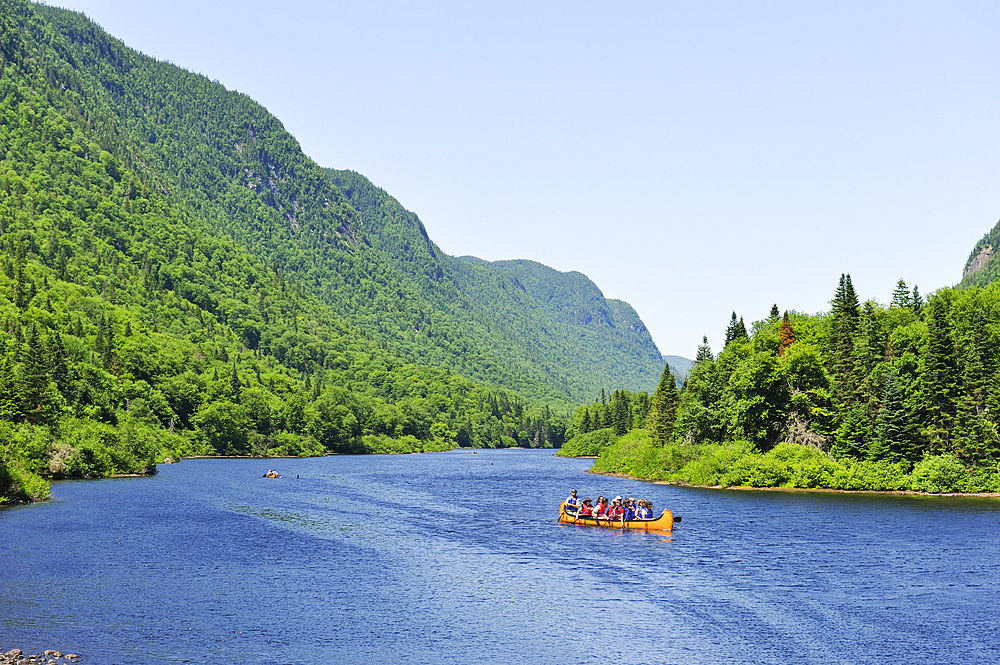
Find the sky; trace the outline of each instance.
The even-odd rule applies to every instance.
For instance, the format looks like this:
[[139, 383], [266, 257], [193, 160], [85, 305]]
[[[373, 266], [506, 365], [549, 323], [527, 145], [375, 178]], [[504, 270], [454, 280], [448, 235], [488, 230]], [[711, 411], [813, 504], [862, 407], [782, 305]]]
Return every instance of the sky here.
[[974, 244], [1000, 220], [1000, 2], [721, 2], [703, 1], [541, 2], [319, 2], [59, 0], [48, 3], [81, 11], [135, 50], [209, 77], [258, 101], [279, 119], [318, 165], [360, 172], [420, 216], [433, 240], [447, 253], [493, 260], [524, 258], [591, 277], [607, 297], [628, 301], [638, 312], [663, 354], [693, 357], [704, 334], [718, 351], [733, 310], [749, 323], [767, 317], [771, 306], [808, 313], [827, 311], [841, 274], [849, 273], [859, 297], [887, 303], [899, 278], [926, 293], [957, 283]]

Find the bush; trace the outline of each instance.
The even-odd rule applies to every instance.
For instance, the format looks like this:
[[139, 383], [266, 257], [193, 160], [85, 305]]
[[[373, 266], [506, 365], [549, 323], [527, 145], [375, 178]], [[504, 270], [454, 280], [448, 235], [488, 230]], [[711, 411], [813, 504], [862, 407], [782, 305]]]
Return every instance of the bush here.
[[968, 473], [964, 466], [954, 457], [950, 455], [925, 455], [923, 459], [916, 464], [911, 475], [910, 487], [915, 490], [933, 493], [958, 492], [964, 491], [968, 483]]
[[834, 473], [830, 487], [838, 489], [853, 490], [892, 491], [909, 489], [909, 478], [906, 472], [906, 463], [892, 463], [885, 460], [858, 460], [843, 466]]
[[565, 457], [576, 457], [599, 456], [602, 451], [613, 443], [616, 439], [613, 428], [604, 428], [575, 436], [561, 447], [557, 455]]

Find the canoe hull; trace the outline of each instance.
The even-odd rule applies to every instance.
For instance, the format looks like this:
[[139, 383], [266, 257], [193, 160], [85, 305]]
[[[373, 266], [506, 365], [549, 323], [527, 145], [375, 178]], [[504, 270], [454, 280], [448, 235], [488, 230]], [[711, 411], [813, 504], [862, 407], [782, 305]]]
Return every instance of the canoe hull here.
[[609, 528], [651, 531], [671, 531], [674, 519], [672, 513], [669, 509], [665, 509], [659, 518], [648, 520], [631, 520], [627, 521], [600, 519], [592, 517], [571, 515], [565, 512], [565, 502], [561, 502], [559, 509], [559, 522], [588, 526], [593, 526]]

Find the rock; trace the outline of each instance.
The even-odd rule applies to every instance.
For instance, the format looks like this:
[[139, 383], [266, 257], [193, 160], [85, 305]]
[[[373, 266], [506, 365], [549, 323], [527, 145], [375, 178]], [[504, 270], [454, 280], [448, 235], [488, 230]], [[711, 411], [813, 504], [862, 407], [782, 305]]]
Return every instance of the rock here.
[[61, 652], [57, 651], [53, 651], [53, 656], [58, 659], [58, 658], [62, 658], [63, 654]]
[[80, 658], [80, 656], [76, 654], [66, 654], [65, 658], [71, 660], [76, 660]]

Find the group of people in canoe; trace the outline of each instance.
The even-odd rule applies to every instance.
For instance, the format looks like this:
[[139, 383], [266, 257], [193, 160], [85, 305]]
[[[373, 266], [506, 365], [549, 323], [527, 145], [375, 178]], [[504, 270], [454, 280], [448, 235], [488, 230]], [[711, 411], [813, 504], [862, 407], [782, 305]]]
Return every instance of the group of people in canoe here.
[[599, 495], [595, 506], [590, 497], [586, 497], [581, 501], [577, 496], [577, 490], [573, 489], [564, 503], [564, 510], [567, 514], [582, 517], [623, 521], [640, 520], [649, 520], [653, 519], [652, 503], [644, 499], [636, 500], [633, 496], [624, 501], [621, 496], [616, 496], [613, 500]]

